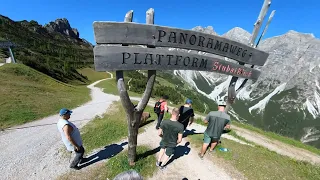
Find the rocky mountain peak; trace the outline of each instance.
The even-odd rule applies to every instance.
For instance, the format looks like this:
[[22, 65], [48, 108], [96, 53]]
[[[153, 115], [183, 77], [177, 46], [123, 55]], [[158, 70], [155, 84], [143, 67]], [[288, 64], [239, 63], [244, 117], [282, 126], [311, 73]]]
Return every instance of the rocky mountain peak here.
[[230, 30], [226, 33], [221, 36], [240, 42], [243, 43], [248, 43], [251, 36], [251, 34], [247, 31], [239, 27], [236, 27]]
[[49, 32], [58, 32], [65, 35], [70, 36], [70, 37], [78, 39], [79, 37], [79, 33], [77, 29], [71, 27], [69, 21], [65, 18], [58, 18], [60, 19], [56, 19], [54, 22], [50, 22], [44, 26]]
[[199, 26], [197, 26], [191, 29], [192, 30], [205, 33], [210, 34], [217, 35], [217, 34], [214, 30], [212, 26], [208, 26], [204, 28], [205, 27]]

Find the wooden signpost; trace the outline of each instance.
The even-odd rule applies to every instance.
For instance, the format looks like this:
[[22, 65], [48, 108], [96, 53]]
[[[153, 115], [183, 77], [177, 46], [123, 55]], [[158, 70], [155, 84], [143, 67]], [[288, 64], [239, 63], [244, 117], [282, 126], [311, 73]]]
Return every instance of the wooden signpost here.
[[[146, 24], [133, 23], [133, 10], [129, 11], [125, 17], [125, 22], [93, 22], [95, 40], [97, 44], [94, 48], [94, 62], [96, 71], [116, 71], [116, 75], [117, 85], [122, 104], [126, 110], [128, 123], [128, 160], [130, 165], [134, 165], [136, 157], [137, 136], [141, 117], [144, 110], [150, 98], [156, 76], [156, 70], [184, 70], [207, 71], [230, 75], [233, 77], [229, 87], [228, 98], [229, 105], [233, 103], [236, 93], [235, 88], [235, 84], [238, 78], [257, 80], [261, 72], [253, 67], [254, 65], [263, 66], [267, 59], [269, 54], [257, 49], [251, 44], [247, 45], [219, 36], [194, 31], [162, 26], [154, 25], [154, 11], [151, 7], [146, 14]], [[131, 102], [124, 83], [123, 70], [148, 70], [148, 78], [142, 99], [136, 106]], [[194, 53], [190, 53], [178, 51], [170, 51], [169, 47], [206, 52], [216, 56], [207, 56]], [[254, 36], [259, 29], [263, 18], [261, 18], [255, 27]], [[225, 56], [238, 62], [238, 64], [224, 60]], [[249, 64], [253, 66], [245, 67], [244, 64]], [[267, 12], [267, 9], [263, 7], [263, 11]], [[264, 3], [270, 6], [270, 3]], [[250, 39], [255, 39], [255, 36]]]

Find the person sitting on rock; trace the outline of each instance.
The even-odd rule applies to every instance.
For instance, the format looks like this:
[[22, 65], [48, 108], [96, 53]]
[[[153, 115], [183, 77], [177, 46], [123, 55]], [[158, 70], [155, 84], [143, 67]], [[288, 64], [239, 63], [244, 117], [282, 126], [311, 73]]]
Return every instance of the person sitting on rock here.
[[177, 121], [179, 117], [179, 109], [175, 107], [172, 111], [170, 120], [165, 120], [162, 122], [158, 131], [158, 135], [163, 138], [162, 139], [160, 143], [160, 150], [158, 159], [155, 165], [161, 168], [159, 169], [163, 169], [168, 161], [170, 156], [174, 154], [175, 148], [182, 140], [183, 133], [184, 129], [183, 125]]

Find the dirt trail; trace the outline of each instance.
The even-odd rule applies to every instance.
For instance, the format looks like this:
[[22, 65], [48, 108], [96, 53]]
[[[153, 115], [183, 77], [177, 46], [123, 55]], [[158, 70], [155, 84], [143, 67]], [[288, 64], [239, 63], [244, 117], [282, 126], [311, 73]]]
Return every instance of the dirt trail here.
[[[155, 173], [152, 178], [144, 178], [150, 180], [188, 180], [216, 180], [214, 179], [225, 180], [234, 179], [230, 174], [216, 164], [211, 161], [210, 156], [205, 156], [204, 160], [201, 160], [198, 156], [199, 149], [191, 148], [191, 145], [187, 138], [183, 138], [182, 142], [177, 146], [176, 151], [177, 156], [172, 162], [167, 165], [166, 169], [162, 170], [158, 169]], [[157, 134], [157, 130], [155, 128], [156, 122], [154, 122], [144, 127], [144, 132], [138, 135], [138, 145], [147, 145], [153, 150], [159, 147], [159, 143], [161, 139]], [[100, 166], [109, 160], [108, 159], [104, 159], [95, 164], [81, 169], [83, 175], [90, 173], [94, 166]], [[203, 132], [203, 126], [195, 124], [186, 129], [190, 130], [194, 129], [197, 134]], [[115, 144], [114, 147], [121, 147], [122, 151], [127, 150], [128, 144], [123, 146], [122, 143], [127, 143], [127, 138]], [[95, 149], [94, 152], [88, 155], [88, 157], [95, 156], [104, 150], [104, 148]], [[74, 178], [79, 177], [79, 174], [73, 174], [70, 178]], [[158, 156], [158, 152], [152, 155]], [[82, 177], [82, 179], [86, 179], [86, 177]], [[116, 151], [114, 150], [108, 150], [111, 151]], [[88, 163], [90, 164], [90, 160]], [[120, 148], [113, 148], [118, 149]]]
[[[58, 175], [63, 173], [68, 170], [68, 163], [61, 162], [60, 156], [64, 153], [59, 151], [63, 146], [60, 135], [57, 130], [56, 124], [59, 118], [58, 113], [57, 114], [37, 121], [32, 122], [19, 126], [7, 129], [4, 131], [0, 132], [0, 140], [1, 144], [0, 153], [0, 179], [8, 179], [12, 180], [17, 179], [52, 179]], [[70, 120], [76, 124], [79, 128], [97, 115], [101, 116], [102, 114], [106, 112], [110, 104], [114, 101], [119, 100], [118, 96], [111, 95], [103, 93], [100, 88], [93, 87], [102, 80], [100, 80], [88, 86], [91, 90], [92, 100], [85, 104], [77, 108], [73, 109], [73, 114]]]

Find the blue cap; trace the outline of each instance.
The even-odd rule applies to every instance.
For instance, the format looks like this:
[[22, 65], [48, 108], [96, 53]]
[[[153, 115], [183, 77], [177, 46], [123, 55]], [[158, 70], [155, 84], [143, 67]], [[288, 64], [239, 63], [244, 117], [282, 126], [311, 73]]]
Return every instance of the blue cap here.
[[185, 103], [188, 104], [192, 104], [192, 100], [191, 99], [187, 99]]
[[73, 112], [65, 108], [62, 109], [61, 109], [59, 113], [60, 115], [61, 117], [61, 115], [70, 114]]

